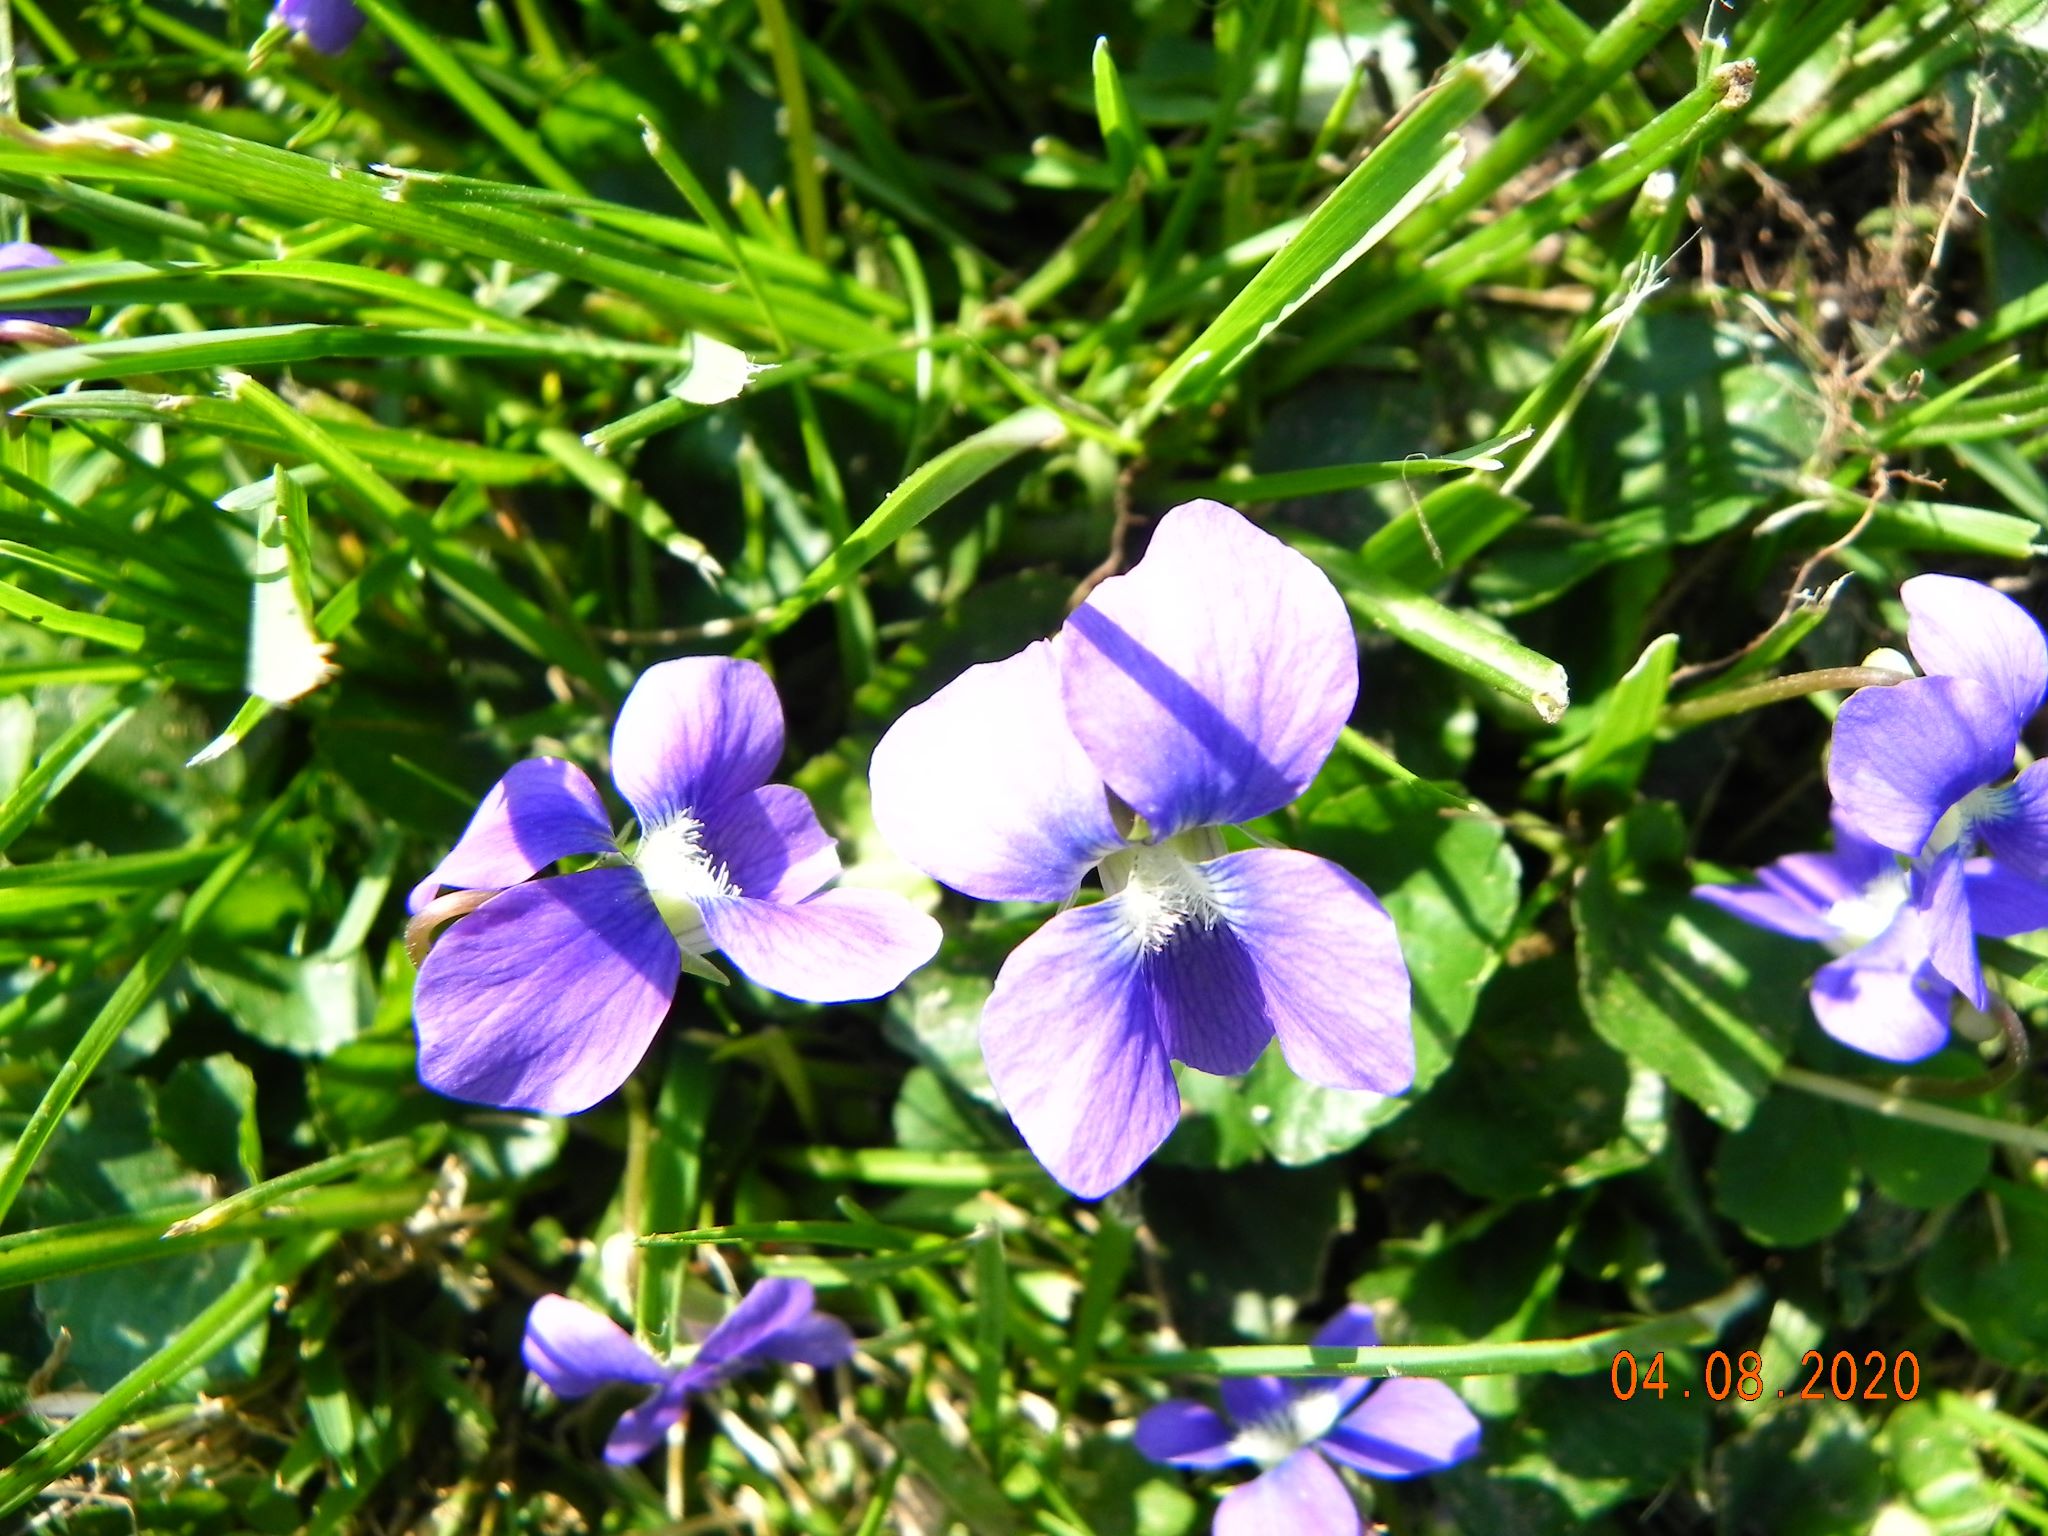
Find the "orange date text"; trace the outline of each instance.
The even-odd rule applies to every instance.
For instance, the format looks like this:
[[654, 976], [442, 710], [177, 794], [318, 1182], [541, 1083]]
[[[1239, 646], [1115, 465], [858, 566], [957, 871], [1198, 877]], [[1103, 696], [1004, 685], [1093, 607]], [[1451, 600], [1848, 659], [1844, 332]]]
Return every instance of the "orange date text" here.
[[[1920, 1365], [1911, 1350], [1891, 1355], [1878, 1349], [1865, 1352], [1808, 1350], [1801, 1356], [1799, 1371], [1784, 1385], [1775, 1387], [1776, 1398], [1877, 1402], [1913, 1400], [1920, 1388]], [[1697, 1389], [1710, 1400], [1755, 1402], [1769, 1391], [1763, 1357], [1756, 1351], [1743, 1351], [1732, 1359], [1726, 1351], [1716, 1350], [1705, 1356]], [[1648, 1393], [1661, 1400], [1674, 1389], [1682, 1399], [1693, 1397], [1695, 1386], [1667, 1374], [1666, 1357], [1661, 1350], [1644, 1362], [1627, 1350], [1616, 1353], [1610, 1368], [1610, 1382], [1617, 1399], [1627, 1401]]]

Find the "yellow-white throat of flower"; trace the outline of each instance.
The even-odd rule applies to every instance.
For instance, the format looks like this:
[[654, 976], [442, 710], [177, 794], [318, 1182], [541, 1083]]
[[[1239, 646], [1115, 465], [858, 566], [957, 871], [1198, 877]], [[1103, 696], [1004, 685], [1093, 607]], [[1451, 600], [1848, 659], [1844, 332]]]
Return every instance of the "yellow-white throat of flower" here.
[[1328, 1388], [1305, 1392], [1291, 1399], [1285, 1409], [1242, 1426], [1232, 1438], [1230, 1449], [1264, 1468], [1274, 1467], [1299, 1450], [1325, 1438], [1341, 1419], [1346, 1405], [1343, 1393]]
[[1211, 886], [1199, 865], [1224, 854], [1225, 848], [1219, 829], [1205, 827], [1183, 832], [1158, 843], [1133, 843], [1103, 858], [1099, 867], [1104, 893], [1118, 903], [1143, 952], [1152, 953], [1164, 947], [1178, 931], [1192, 922], [1207, 930], [1221, 917]]
[[736, 894], [728, 869], [715, 861], [703, 843], [703, 825], [685, 812], [647, 828], [631, 858], [663, 919], [685, 955], [704, 955], [716, 948], [706, 929], [699, 906], [701, 901]]

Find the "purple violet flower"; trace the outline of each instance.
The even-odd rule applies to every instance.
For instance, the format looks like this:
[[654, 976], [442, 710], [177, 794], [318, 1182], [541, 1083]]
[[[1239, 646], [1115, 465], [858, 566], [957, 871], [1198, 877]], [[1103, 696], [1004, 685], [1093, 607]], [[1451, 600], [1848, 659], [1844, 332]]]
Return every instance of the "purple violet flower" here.
[[[0, 272], [28, 269], [44, 269], [63, 266], [62, 260], [47, 249], [32, 242], [19, 241], [0, 244]], [[55, 327], [67, 327], [83, 324], [88, 317], [89, 309], [82, 307], [50, 310], [0, 309], [0, 321], [11, 320], [28, 321]]]
[[623, 1413], [605, 1444], [605, 1459], [615, 1465], [629, 1465], [654, 1450], [686, 1415], [688, 1397], [711, 1390], [738, 1375], [772, 1363], [799, 1363], [826, 1370], [851, 1358], [855, 1340], [843, 1321], [815, 1310], [814, 1291], [807, 1281], [776, 1278], [762, 1281], [706, 1337], [685, 1365], [668, 1368], [610, 1319], [582, 1304], [556, 1294], [540, 1297], [529, 1314], [522, 1347], [525, 1364], [559, 1397], [572, 1401], [618, 1383], [654, 1388], [643, 1402]]
[[[618, 1089], [639, 1062], [671, 1005], [684, 966], [723, 979], [698, 958], [716, 949], [759, 985], [795, 999], [832, 1003], [882, 996], [937, 952], [939, 925], [893, 892], [820, 888], [840, 871], [835, 848], [800, 789], [765, 782], [784, 751], [783, 716], [772, 682], [755, 662], [694, 656], [659, 664], [641, 675], [621, 709], [612, 738], [613, 780], [639, 820], [640, 838], [630, 856], [621, 857], [599, 792], [576, 766], [550, 757], [518, 763], [489, 791], [458, 843], [409, 898], [416, 915], [449, 888], [496, 892], [448, 929], [422, 963], [415, 998], [421, 1080], [450, 1097], [502, 1107], [568, 1113], [584, 1110]], [[604, 855], [598, 866], [541, 880], [528, 878], [561, 858]]]
[[287, 27], [300, 36], [313, 51], [328, 56], [337, 56], [346, 51], [363, 28], [366, 18], [353, 0], [279, 0], [273, 13], [273, 22]]
[[[1220, 1390], [1227, 1419], [1203, 1404], [1179, 1398], [1148, 1409], [1136, 1425], [1135, 1444], [1142, 1454], [1158, 1463], [1204, 1471], [1249, 1461], [1262, 1469], [1259, 1475], [1227, 1492], [1216, 1511], [1214, 1536], [1353, 1536], [1363, 1529], [1355, 1499], [1330, 1465], [1332, 1460], [1375, 1478], [1404, 1479], [1450, 1467], [1475, 1453], [1481, 1424], [1452, 1388], [1442, 1382], [1423, 1378], [1224, 1378]], [[1337, 1314], [1312, 1339], [1315, 1346], [1370, 1347], [1379, 1342], [1371, 1310], [1353, 1304]]]
[[[1862, 837], [1837, 813], [1833, 852], [1789, 855], [1757, 870], [1758, 884], [1697, 886], [1695, 894], [1752, 925], [1821, 944], [1837, 957], [1816, 972], [1809, 997], [1816, 1020], [1830, 1036], [1856, 1050], [1891, 1062], [1921, 1061], [1947, 1044], [1955, 988], [1933, 966], [1926, 917], [1912, 899], [1917, 874], [1892, 851]], [[1971, 932], [1984, 937], [2007, 937], [2048, 927], [2048, 886], [2024, 879], [1984, 858], [1965, 864], [1964, 882]]]
[[1845, 701], [1836, 719], [1828, 770], [1829, 785], [1842, 819], [1864, 838], [1921, 864], [1911, 899], [1926, 925], [1926, 945], [1933, 968], [1980, 1010], [1989, 996], [1975, 949], [1964, 864], [1983, 845], [2003, 868], [2029, 881], [2048, 882], [2048, 763], [2033, 763], [2010, 782], [2021, 731], [2048, 695], [2048, 640], [2037, 621], [2011, 599], [1978, 582], [1930, 574], [1904, 582], [1900, 593], [1909, 613], [1908, 644], [1926, 676], [1858, 691]]
[[1391, 919], [1368, 889], [1340, 866], [1305, 853], [1264, 847], [1227, 854], [1219, 828], [1274, 812], [1302, 794], [1330, 752], [1358, 694], [1357, 644], [1342, 598], [1312, 563], [1222, 504], [1196, 500], [1164, 515], [1137, 567], [1101, 583], [1053, 639], [966, 672], [898, 720], [876, 748], [871, 773], [875, 821], [899, 854], [943, 883], [985, 901], [1067, 902], [1095, 869], [1106, 899], [1059, 912], [1007, 958], [982, 1016], [982, 1046], [994, 1086], [1032, 1151], [1066, 1189], [1091, 1199], [1123, 1183], [1172, 1131], [1181, 1107], [1172, 1061], [1221, 1076], [1247, 1072], [1276, 1035], [1289, 1067], [1314, 1084], [1398, 1094], [1414, 1077], [1408, 976]]

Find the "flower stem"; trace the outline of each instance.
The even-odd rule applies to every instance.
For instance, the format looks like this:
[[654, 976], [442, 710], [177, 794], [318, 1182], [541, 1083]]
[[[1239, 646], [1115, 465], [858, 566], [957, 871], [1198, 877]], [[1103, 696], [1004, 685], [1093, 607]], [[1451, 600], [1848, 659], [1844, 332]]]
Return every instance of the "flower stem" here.
[[1828, 1098], [1877, 1114], [2008, 1146], [2035, 1155], [2048, 1154], [2048, 1128], [2020, 1125], [1946, 1108], [1896, 1092], [1876, 1089], [1853, 1082], [1789, 1066], [1780, 1069], [1779, 1083], [1816, 1096]]
[[1482, 1375], [1585, 1374], [1609, 1368], [1618, 1351], [1650, 1352], [1711, 1341], [1730, 1320], [1765, 1297], [1764, 1286], [1755, 1278], [1745, 1278], [1727, 1290], [1684, 1309], [1628, 1325], [1571, 1338], [1433, 1346], [1236, 1346], [1115, 1358], [1109, 1368], [1147, 1374], [1394, 1377], [1415, 1376], [1447, 1378]]
[[1784, 675], [1755, 684], [1669, 705], [1664, 710], [1659, 724], [1665, 729], [1684, 730], [1722, 717], [1821, 692], [1848, 691], [1870, 686], [1887, 686], [1908, 680], [1910, 674], [1879, 668], [1857, 666], [1822, 669]]

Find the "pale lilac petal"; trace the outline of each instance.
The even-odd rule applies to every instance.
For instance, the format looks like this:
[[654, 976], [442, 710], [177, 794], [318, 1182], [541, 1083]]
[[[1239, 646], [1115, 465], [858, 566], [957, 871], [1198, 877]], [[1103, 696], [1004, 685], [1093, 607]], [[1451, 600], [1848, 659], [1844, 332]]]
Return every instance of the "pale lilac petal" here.
[[459, 840], [435, 869], [412, 890], [407, 909], [416, 914], [445, 889], [494, 889], [515, 885], [564, 857], [616, 852], [609, 820], [597, 789], [579, 768], [557, 758], [536, 758], [515, 764], [486, 794]]
[[688, 657], [657, 664], [642, 674], [622, 706], [612, 737], [613, 779], [646, 830], [687, 814], [701, 821], [719, 805], [763, 786], [783, 753], [784, 717], [773, 683], [757, 663], [725, 657]]
[[2029, 765], [2008, 785], [1993, 793], [1994, 813], [1978, 817], [1972, 824], [1998, 861], [2021, 876], [2048, 883], [2048, 758]]
[[883, 737], [872, 757], [870, 779], [874, 819], [884, 838], [900, 857], [944, 884], [983, 900], [1059, 901], [1072, 895], [1091, 866], [1124, 843], [1113, 822], [1103, 781], [1066, 724], [1051, 643], [1039, 641], [1007, 660], [973, 666], [929, 699], [906, 712]]
[[1925, 874], [1925, 886], [1915, 902], [1923, 923], [1928, 956], [1934, 970], [1981, 1010], [1987, 1006], [1988, 994], [1977, 951], [1967, 894], [1963, 849], [1954, 844], [1934, 859]]
[[1966, 888], [1972, 927], [1981, 937], [2006, 938], [2048, 929], [2048, 884], [2021, 876], [1989, 859], [1972, 859], [1966, 866]]
[[759, 1342], [755, 1352], [761, 1359], [808, 1365], [819, 1370], [826, 1370], [850, 1360], [857, 1346], [852, 1331], [844, 1321], [830, 1314], [817, 1313], [777, 1332]]
[[1863, 835], [1908, 857], [1918, 856], [1939, 819], [1968, 792], [2004, 777], [2011, 768], [2018, 735], [2000, 698], [1980, 682], [1947, 676], [1926, 676], [1894, 685], [1862, 688], [1843, 702], [1834, 726], [1827, 778], [1839, 812]]
[[1264, 1422], [1291, 1423], [1290, 1411], [1297, 1394], [1290, 1380], [1269, 1376], [1225, 1377], [1219, 1382], [1219, 1393], [1226, 1413], [1232, 1422], [1244, 1429]]
[[835, 840], [823, 830], [805, 793], [786, 785], [769, 785], [729, 800], [707, 812], [702, 841], [714, 863], [725, 866], [736, 889], [745, 896], [781, 903], [797, 903], [816, 892], [840, 872]]
[[1909, 615], [1908, 644], [1924, 673], [1972, 678], [1999, 695], [2015, 733], [2031, 719], [2048, 693], [2048, 640], [2037, 621], [2014, 600], [1979, 582], [1943, 575], [1926, 575], [1909, 579], [1899, 590]]
[[1218, 1413], [1204, 1405], [1176, 1398], [1147, 1410], [1138, 1420], [1133, 1437], [1137, 1450], [1153, 1462], [1199, 1470], [1215, 1469], [1248, 1459], [1232, 1450], [1233, 1429]]
[[1219, 502], [1193, 501], [1163, 517], [1136, 568], [1102, 583], [1070, 617], [1055, 641], [1067, 719], [1107, 784], [1161, 836], [1197, 826], [1240, 822], [1271, 812], [1299, 797], [1326, 759], [1353, 707], [1358, 689], [1357, 643], [1345, 605], [1328, 578], [1312, 563]]
[[1697, 885], [1692, 894], [1749, 924], [1802, 940], [1823, 942], [1837, 937], [1836, 927], [1825, 918], [1825, 907], [1818, 911], [1805, 899], [1762, 885], [1722, 885]]
[[1140, 947], [1115, 902], [1106, 902], [1058, 914], [1008, 956], [983, 1012], [982, 1048], [996, 1090], [1032, 1152], [1062, 1186], [1084, 1198], [1096, 1198], [1126, 1181], [1174, 1128], [1181, 1105], [1165, 1042], [1155, 1022]]
[[[1333, 1315], [1310, 1340], [1315, 1347], [1366, 1348], [1378, 1346], [1379, 1340], [1376, 1320], [1371, 1308], [1352, 1303]], [[1289, 1384], [1296, 1396], [1303, 1396], [1319, 1392], [1334, 1393], [1348, 1406], [1375, 1385], [1373, 1377], [1336, 1377], [1295, 1378]]]
[[1371, 1476], [1394, 1480], [1444, 1469], [1468, 1458], [1477, 1450], [1482, 1425], [1454, 1390], [1443, 1382], [1419, 1378], [1396, 1378], [1383, 1382], [1320, 1443], [1324, 1452]]
[[1304, 1449], [1247, 1483], [1230, 1491], [1219, 1504], [1213, 1526], [1214, 1536], [1359, 1536], [1362, 1526], [1356, 1502], [1334, 1470], [1312, 1449]]
[[1298, 851], [1255, 849], [1228, 855], [1200, 866], [1223, 919], [1244, 946], [1259, 975], [1266, 1012], [1289, 1066], [1302, 1078], [1324, 1086], [1401, 1093], [1415, 1075], [1409, 977], [1391, 918], [1365, 886], [1335, 863]]
[[[38, 244], [25, 241], [0, 243], [0, 272], [30, 269], [45, 269], [63, 266], [62, 259]], [[58, 327], [82, 325], [88, 317], [90, 310], [84, 307], [45, 310], [0, 309], [0, 320], [25, 320]]]
[[711, 941], [746, 976], [770, 990], [801, 1001], [827, 1003], [869, 999], [885, 995], [936, 954], [942, 935], [937, 922], [894, 893], [841, 887], [792, 905], [733, 896], [697, 903]]
[[587, 1306], [552, 1293], [539, 1298], [530, 1310], [522, 1344], [522, 1356], [529, 1369], [560, 1398], [574, 1400], [616, 1383], [655, 1383], [665, 1381], [669, 1374], [654, 1356], [609, 1318]]
[[363, 28], [365, 17], [353, 0], [280, 0], [274, 13], [277, 20], [299, 34], [313, 50], [327, 56], [337, 56], [347, 49]]
[[644, 1401], [623, 1413], [607, 1440], [604, 1452], [605, 1460], [612, 1465], [632, 1465], [666, 1442], [670, 1429], [682, 1419], [687, 1407], [685, 1382], [679, 1375]]
[[1919, 1061], [1941, 1049], [1948, 1039], [1952, 990], [1930, 964], [1923, 914], [1910, 906], [1901, 910], [1887, 930], [1868, 945], [1822, 968], [1814, 977], [1810, 1000], [1817, 1022], [1828, 1035], [1857, 1051], [1891, 1062]]
[[1231, 1077], [1249, 1071], [1273, 1037], [1258, 975], [1245, 948], [1227, 926], [1190, 924], [1174, 934], [1170, 942], [1147, 957], [1146, 974], [1153, 998], [1154, 1016], [1172, 1057], [1203, 1072]]
[[420, 1078], [426, 1086], [456, 1099], [508, 1108], [566, 1114], [585, 1110], [619, 1088], [642, 1058], [670, 1006], [680, 974], [680, 952], [635, 870], [609, 866], [519, 885], [496, 896], [446, 930], [422, 965], [415, 993]]

